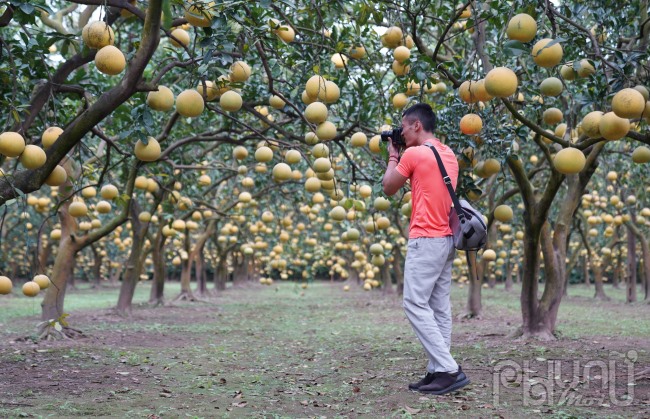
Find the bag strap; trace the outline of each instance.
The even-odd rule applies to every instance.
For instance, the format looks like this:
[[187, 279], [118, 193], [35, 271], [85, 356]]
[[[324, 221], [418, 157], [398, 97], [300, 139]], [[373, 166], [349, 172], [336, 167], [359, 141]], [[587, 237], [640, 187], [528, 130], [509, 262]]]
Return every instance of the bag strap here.
[[465, 213], [462, 209], [461, 205], [453, 188], [451, 180], [446, 170], [439, 154], [435, 147], [432, 145], [424, 144], [431, 149], [435, 156], [438, 164], [439, 169], [442, 175], [443, 179], [453, 203], [459, 219], [463, 223], [466, 217]]

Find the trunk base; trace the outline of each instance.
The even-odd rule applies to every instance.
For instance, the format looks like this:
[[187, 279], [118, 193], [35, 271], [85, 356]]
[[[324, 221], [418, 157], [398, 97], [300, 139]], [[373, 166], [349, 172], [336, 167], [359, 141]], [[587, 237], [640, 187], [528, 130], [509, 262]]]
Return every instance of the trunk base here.
[[193, 295], [193, 293], [189, 292], [181, 292], [178, 296], [173, 299], [172, 302], [173, 303], [180, 301], [197, 302], [203, 302], [207, 303], [207, 301], [200, 299]]
[[[87, 338], [87, 336], [80, 330], [67, 326], [63, 327], [60, 331], [55, 329], [53, 325], [49, 323], [43, 324], [45, 325], [40, 325], [37, 329], [38, 337], [37, 341], [65, 340], [71, 340]], [[26, 337], [17, 340], [22, 341], [30, 340], [31, 338]]]
[[527, 330], [525, 332], [521, 326], [508, 334], [506, 338], [515, 339], [521, 341], [535, 340], [547, 342], [557, 340], [557, 338], [554, 334], [547, 330], [539, 330], [535, 331]]

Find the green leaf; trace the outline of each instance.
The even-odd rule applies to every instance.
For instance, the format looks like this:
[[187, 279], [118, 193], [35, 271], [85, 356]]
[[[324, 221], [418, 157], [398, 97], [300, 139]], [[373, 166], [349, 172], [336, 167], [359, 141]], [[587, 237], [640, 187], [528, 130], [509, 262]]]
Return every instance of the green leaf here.
[[162, 7], [162, 22], [161, 20], [162, 27], [166, 29], [166, 30], [170, 30], [172, 23], [172, 18], [173, 14], [170, 5], [170, 0], [163, 0]]

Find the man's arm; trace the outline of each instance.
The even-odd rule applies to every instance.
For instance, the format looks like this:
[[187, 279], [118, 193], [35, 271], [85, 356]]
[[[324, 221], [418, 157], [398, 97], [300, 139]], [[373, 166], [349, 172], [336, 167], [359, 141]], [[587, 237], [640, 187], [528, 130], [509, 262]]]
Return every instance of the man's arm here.
[[392, 142], [388, 144], [389, 158], [387, 169], [382, 181], [383, 190], [386, 195], [391, 196], [395, 194], [406, 182], [407, 178], [399, 173], [396, 169], [399, 157], [399, 152], [393, 147]]

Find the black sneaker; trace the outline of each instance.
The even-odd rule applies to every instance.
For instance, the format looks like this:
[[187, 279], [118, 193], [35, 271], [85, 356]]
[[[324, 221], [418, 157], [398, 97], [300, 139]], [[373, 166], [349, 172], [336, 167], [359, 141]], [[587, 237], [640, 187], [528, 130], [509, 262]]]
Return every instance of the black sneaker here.
[[427, 372], [425, 376], [420, 380], [417, 382], [408, 384], [408, 388], [411, 390], [417, 390], [422, 386], [430, 384], [434, 379], [437, 373], [435, 373]]
[[417, 390], [420, 392], [428, 394], [441, 395], [460, 389], [470, 383], [469, 379], [462, 370], [460, 365], [458, 371], [454, 373], [439, 372], [435, 374], [435, 378], [428, 384], [420, 386]]

